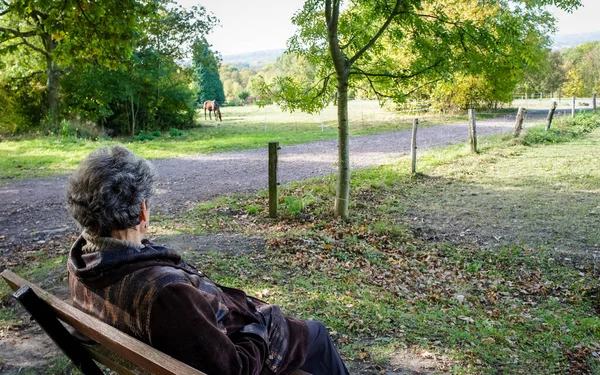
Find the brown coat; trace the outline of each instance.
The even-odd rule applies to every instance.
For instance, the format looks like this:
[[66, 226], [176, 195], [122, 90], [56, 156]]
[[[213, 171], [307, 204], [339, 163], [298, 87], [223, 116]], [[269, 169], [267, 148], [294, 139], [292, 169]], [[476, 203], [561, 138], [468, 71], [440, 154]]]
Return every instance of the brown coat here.
[[68, 263], [69, 279], [74, 304], [84, 311], [176, 358], [208, 374], [252, 374], [259, 375], [286, 374], [302, 366], [306, 358], [308, 334], [305, 322], [282, 314], [278, 307], [249, 297], [242, 291], [217, 285], [201, 272], [182, 261], [174, 251], [146, 242], [141, 249], [129, 248], [83, 253], [82, 249], [86, 242], [81, 236], [72, 247]]

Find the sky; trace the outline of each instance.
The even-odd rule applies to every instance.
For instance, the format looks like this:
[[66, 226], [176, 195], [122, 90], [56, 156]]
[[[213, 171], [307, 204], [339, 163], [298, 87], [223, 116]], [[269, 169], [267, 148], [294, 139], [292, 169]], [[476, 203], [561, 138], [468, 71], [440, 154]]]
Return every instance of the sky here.
[[[292, 15], [303, 6], [304, 0], [177, 0], [181, 5], [188, 6], [199, 4], [214, 13], [220, 20], [220, 25], [206, 37], [210, 44], [223, 55], [227, 55], [265, 50], [286, 48], [286, 40], [295, 33], [295, 27], [291, 22]], [[564, 35], [600, 31], [600, 0], [582, 0], [583, 6], [571, 14], [551, 8], [558, 20], [558, 35]]]
[[557, 19], [558, 28], [557, 35], [562, 35], [584, 33], [600, 31], [600, 0], [582, 0], [583, 7], [578, 8], [577, 10], [570, 14], [561, 10], [551, 9]]

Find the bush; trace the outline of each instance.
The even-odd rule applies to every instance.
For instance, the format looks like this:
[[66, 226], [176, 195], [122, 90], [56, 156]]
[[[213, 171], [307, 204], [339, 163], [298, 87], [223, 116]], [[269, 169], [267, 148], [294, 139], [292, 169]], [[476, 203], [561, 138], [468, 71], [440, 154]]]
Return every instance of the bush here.
[[136, 141], [149, 141], [153, 140], [162, 136], [162, 134], [160, 131], [156, 131], [150, 132], [142, 131], [133, 139]]
[[44, 112], [43, 97], [43, 89], [33, 82], [18, 82], [10, 87], [0, 87], [0, 134], [14, 134], [26, 132], [30, 130], [42, 120]]
[[183, 132], [180, 130], [176, 128], [171, 128], [169, 132], [169, 135], [172, 137], [178, 137], [183, 135]]
[[552, 144], [566, 142], [570, 141], [592, 131], [600, 126], [600, 116], [590, 113], [578, 114], [574, 119], [563, 117], [555, 120], [552, 127], [547, 131], [541, 126], [528, 129], [526, 133], [521, 139], [521, 143], [525, 145], [546, 144]]

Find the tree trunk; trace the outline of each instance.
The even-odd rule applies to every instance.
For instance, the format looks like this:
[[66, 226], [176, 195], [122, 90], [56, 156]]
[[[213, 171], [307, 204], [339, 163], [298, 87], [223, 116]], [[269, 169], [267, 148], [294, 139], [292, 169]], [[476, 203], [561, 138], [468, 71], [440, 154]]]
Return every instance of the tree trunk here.
[[513, 135], [516, 139], [517, 138], [519, 137], [522, 130], [524, 118], [526, 113], [526, 111], [524, 107], [520, 107], [517, 114], [516, 119]]
[[344, 218], [348, 218], [348, 209], [350, 186], [349, 136], [348, 107], [348, 74], [338, 75], [338, 85], [337, 89], [338, 95], [337, 99], [338, 113], [338, 178], [335, 205], [335, 215]]
[[59, 108], [59, 81], [61, 74], [57, 64], [54, 60], [52, 54], [56, 44], [50, 35], [43, 37], [46, 54], [47, 76], [47, 102], [48, 116], [51, 126], [56, 127], [58, 124]]
[[551, 107], [547, 116], [546, 122], [545, 131], [549, 131], [551, 124], [552, 123], [554, 114], [557, 106], [557, 102], [556, 101], [552, 101], [552, 103]]
[[348, 216], [348, 209], [350, 185], [350, 164], [349, 159], [348, 120], [348, 90], [350, 70], [350, 63], [347, 58], [343, 53], [339, 43], [338, 34], [338, 23], [341, 0], [326, 0], [326, 17], [329, 49], [337, 76], [338, 83], [336, 100], [338, 109], [338, 178], [336, 196], [334, 210], [334, 215], [346, 219]]
[[132, 133], [131, 136], [134, 137], [135, 137], [136, 119], [136, 114], [134, 106], [134, 101], [133, 94], [130, 94], [131, 113], [132, 119], [132, 125], [131, 129]]
[[471, 107], [468, 111], [469, 130], [470, 140], [471, 152], [474, 153], [478, 153], [477, 146], [476, 120], [476, 116], [474, 111]]

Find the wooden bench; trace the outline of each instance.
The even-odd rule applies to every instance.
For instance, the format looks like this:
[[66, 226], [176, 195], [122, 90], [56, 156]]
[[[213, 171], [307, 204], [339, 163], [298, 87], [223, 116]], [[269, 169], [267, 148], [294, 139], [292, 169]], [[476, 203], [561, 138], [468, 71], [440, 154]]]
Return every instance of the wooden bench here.
[[[100, 363], [119, 374], [130, 375], [146, 374], [169, 375], [207, 375], [202, 372], [193, 368], [93, 317], [85, 313], [8, 270], [4, 270], [0, 275], [15, 292], [13, 296], [18, 300], [52, 339], [80, 370], [86, 375], [104, 374], [95, 362]], [[292, 375], [310, 375], [300, 370], [296, 370]], [[59, 320], [75, 331], [70, 333]]]

